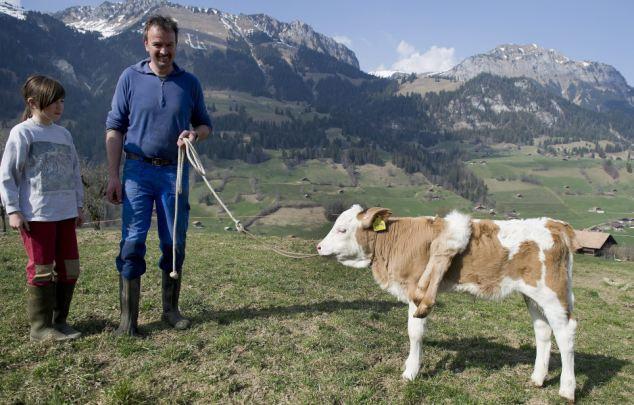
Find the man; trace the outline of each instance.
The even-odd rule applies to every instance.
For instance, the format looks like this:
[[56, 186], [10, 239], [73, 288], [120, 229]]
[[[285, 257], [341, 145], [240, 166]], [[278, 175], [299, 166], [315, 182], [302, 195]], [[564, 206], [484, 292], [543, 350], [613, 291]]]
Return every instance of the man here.
[[[178, 147], [184, 147], [183, 137], [193, 142], [205, 139], [211, 132], [211, 121], [206, 109], [201, 85], [194, 76], [178, 67], [174, 62], [177, 47], [178, 29], [176, 22], [168, 17], [154, 15], [147, 20], [144, 29], [144, 46], [150, 57], [125, 69], [118, 81], [106, 123], [106, 142], [109, 176], [107, 195], [109, 201], [116, 204], [123, 203], [122, 216], [122, 235], [119, 254], [116, 260], [120, 286], [121, 324], [115, 333], [122, 335], [139, 336], [137, 325], [140, 291], [140, 278], [147, 268], [144, 258], [146, 250], [145, 242], [150, 225], [154, 203], [156, 208], [161, 257], [158, 264], [162, 272], [163, 320], [176, 329], [186, 329], [192, 323], [180, 314], [178, 304], [181, 282], [180, 274], [184, 258], [189, 209], [188, 198], [188, 164], [183, 170], [183, 192], [179, 197], [178, 228], [174, 236], [172, 226], [175, 213], [175, 188]], [[179, 278], [173, 279], [168, 275], [172, 269], [172, 243], [176, 243], [176, 265]], [[122, 148], [125, 152], [125, 162], [123, 170], [123, 188], [119, 175]]]

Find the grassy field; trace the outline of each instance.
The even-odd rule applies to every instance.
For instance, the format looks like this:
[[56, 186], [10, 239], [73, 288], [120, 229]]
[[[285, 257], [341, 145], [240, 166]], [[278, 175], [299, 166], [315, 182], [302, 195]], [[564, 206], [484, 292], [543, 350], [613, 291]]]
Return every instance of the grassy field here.
[[[395, 215], [408, 216], [443, 214], [454, 208], [478, 217], [505, 219], [505, 213], [515, 210], [523, 218], [547, 216], [567, 221], [577, 229], [581, 229], [626, 217], [634, 217], [634, 175], [626, 172], [624, 161], [613, 161], [620, 177], [614, 180], [603, 170], [600, 159], [563, 159], [536, 155], [533, 146], [508, 151], [500, 151], [498, 156], [469, 163], [468, 167], [485, 181], [495, 202], [496, 216], [473, 212], [473, 204], [450, 191], [431, 184], [420, 174], [409, 175], [388, 162], [384, 166], [364, 165], [355, 168], [357, 180], [356, 187], [343, 166], [327, 160], [312, 160], [287, 168], [277, 152], [272, 152], [273, 158], [256, 166], [234, 161], [208, 162], [207, 167], [214, 186], [220, 185], [223, 178], [227, 178], [221, 197], [238, 218], [246, 222], [265, 209], [277, 203], [284, 205], [288, 204], [309, 203], [324, 206], [341, 199], [346, 204], [359, 203], [365, 206], [383, 206], [391, 209]], [[295, 235], [310, 238], [318, 238], [329, 226], [325, 217], [319, 225], [307, 210], [303, 219], [301, 215], [281, 219], [279, 224], [255, 222], [250, 228], [255, 232], [271, 235]], [[216, 204], [210, 206], [200, 203], [201, 197], [210, 193], [199, 180], [192, 190], [192, 215], [216, 232], [232, 224], [218, 209]], [[634, 229], [611, 232], [620, 245], [634, 245]], [[592, 207], [601, 207], [605, 212], [601, 214], [589, 212]]]
[[[580, 229], [626, 217], [634, 217], [634, 174], [626, 172], [624, 161], [612, 161], [618, 171], [619, 177], [615, 179], [609, 176], [602, 167], [601, 159], [577, 158], [566, 159], [536, 155], [534, 147], [526, 147], [519, 151], [513, 150], [491, 159], [474, 161], [469, 166], [478, 176], [484, 179], [500, 213], [516, 210], [522, 218], [545, 216], [564, 220], [572, 224], [575, 228]], [[634, 230], [627, 229], [623, 231], [610, 231], [619, 244], [634, 245]], [[588, 212], [592, 207], [600, 207], [605, 213]], [[536, 180], [534, 183], [522, 181], [523, 176]]]
[[[432, 187], [421, 174], [408, 175], [390, 163], [383, 166], [365, 165], [357, 168], [357, 183], [355, 187], [343, 166], [329, 161], [311, 160], [291, 168], [287, 167], [278, 155], [263, 163], [252, 165], [234, 161], [208, 162], [208, 178], [212, 179], [212, 186], [219, 187], [223, 178], [228, 177], [220, 196], [237, 218], [244, 223], [266, 208], [278, 203], [283, 205], [312, 203], [316, 205], [325, 206], [339, 199], [349, 205], [357, 203], [367, 206], [384, 206], [393, 210], [396, 215], [407, 216], [443, 214], [452, 208], [469, 211], [472, 203], [441, 187]], [[269, 235], [287, 235], [291, 234], [308, 238], [319, 238], [330, 226], [325, 216], [320, 218], [321, 223], [316, 225], [313, 217], [297, 218], [282, 219], [280, 226], [265, 225], [257, 222], [251, 227], [252, 231]], [[191, 194], [192, 216], [199, 220], [212, 231], [218, 232], [232, 223], [215, 203], [210, 206], [200, 202], [201, 197], [210, 194], [203, 182], [199, 180], [192, 188]], [[431, 186], [435, 191], [429, 192]], [[437, 198], [431, 199], [431, 194]]]
[[231, 113], [241, 107], [245, 108], [250, 117], [258, 121], [282, 122], [291, 120], [286, 114], [287, 110], [296, 118], [306, 120], [310, 120], [316, 117], [324, 117], [324, 114], [315, 113], [313, 108], [308, 109], [308, 105], [304, 102], [289, 102], [279, 101], [271, 98], [254, 96], [243, 92], [218, 90], [210, 90], [205, 92], [205, 97], [207, 106], [216, 106], [215, 116]]
[[[558, 403], [560, 362], [556, 351], [551, 358], [551, 369], [544, 388], [532, 388], [529, 383], [534, 357], [534, 342], [531, 324], [522, 299], [516, 296], [501, 303], [474, 300], [470, 295], [441, 294], [438, 306], [430, 316], [429, 330], [424, 341], [421, 375], [412, 383], [401, 380], [402, 366], [408, 351], [406, 307], [376, 286], [369, 271], [347, 268], [321, 257], [298, 262], [278, 256], [234, 233], [216, 234], [194, 229], [190, 232], [180, 308], [195, 321], [192, 329], [182, 332], [171, 331], [160, 322], [160, 275], [154, 268], [158, 258], [154, 230], [148, 244], [148, 273], [143, 277], [140, 325], [149, 336], [141, 341], [111, 335], [118, 322], [117, 277], [113, 265], [119, 235], [115, 232], [80, 231], [82, 271], [69, 321], [85, 333], [80, 340], [59, 344], [31, 344], [28, 340], [28, 325], [25, 310], [24, 253], [16, 233], [0, 237], [0, 269], [3, 304], [0, 308], [0, 403], [345, 403]], [[630, 402], [634, 391], [633, 310], [634, 265], [578, 256], [575, 271], [576, 317], [579, 322], [576, 357], [578, 403], [601, 404]], [[312, 252], [315, 241], [268, 237], [268, 241], [306, 252]], [[615, 282], [604, 283], [604, 276]]]

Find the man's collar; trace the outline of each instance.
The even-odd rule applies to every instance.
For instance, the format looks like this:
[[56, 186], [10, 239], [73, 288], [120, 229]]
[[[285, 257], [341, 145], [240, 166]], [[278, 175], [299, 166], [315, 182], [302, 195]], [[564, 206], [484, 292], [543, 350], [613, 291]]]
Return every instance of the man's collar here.
[[[158, 76], [150, 67], [150, 57], [145, 59], [141, 61], [141, 66], [143, 73], [150, 74]], [[163, 77], [168, 77], [176, 75], [181, 73], [184, 71], [174, 62], [172, 62], [173, 68], [171, 72], [167, 75]]]

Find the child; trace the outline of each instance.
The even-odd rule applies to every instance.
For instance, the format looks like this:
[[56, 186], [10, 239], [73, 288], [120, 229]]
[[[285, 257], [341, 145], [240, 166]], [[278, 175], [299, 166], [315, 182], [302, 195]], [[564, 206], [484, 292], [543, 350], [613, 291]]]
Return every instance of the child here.
[[0, 196], [8, 214], [10, 226], [20, 231], [28, 259], [26, 268], [28, 297], [27, 306], [31, 326], [30, 337], [32, 341], [75, 339], [82, 334], [65, 323], [80, 269], [75, 227], [83, 223], [83, 191], [78, 158], [71, 135], [66, 129], [53, 123], [59, 120], [63, 111], [65, 91], [59, 82], [41, 75], [34, 75], [27, 79], [22, 89], [26, 107], [22, 117], [23, 121], [11, 130], [0, 166]]

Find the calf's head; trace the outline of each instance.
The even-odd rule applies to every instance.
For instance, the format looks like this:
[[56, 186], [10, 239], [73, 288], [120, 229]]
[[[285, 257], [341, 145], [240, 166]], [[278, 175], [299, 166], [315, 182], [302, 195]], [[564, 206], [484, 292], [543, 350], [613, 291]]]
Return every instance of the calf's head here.
[[372, 256], [371, 252], [365, 252], [359, 240], [360, 233], [364, 231], [372, 231], [373, 224], [377, 218], [385, 220], [391, 215], [391, 211], [385, 208], [375, 207], [365, 210], [359, 205], [353, 205], [352, 207], [340, 214], [331, 230], [328, 234], [317, 246], [318, 253], [323, 256], [335, 256], [338, 261], [347, 266], [358, 268], [368, 267], [371, 262]]

